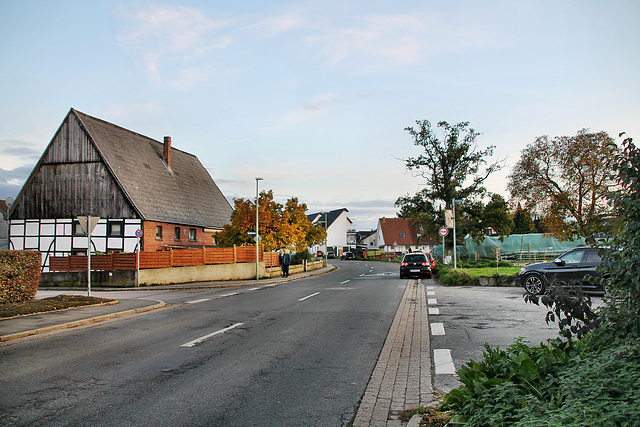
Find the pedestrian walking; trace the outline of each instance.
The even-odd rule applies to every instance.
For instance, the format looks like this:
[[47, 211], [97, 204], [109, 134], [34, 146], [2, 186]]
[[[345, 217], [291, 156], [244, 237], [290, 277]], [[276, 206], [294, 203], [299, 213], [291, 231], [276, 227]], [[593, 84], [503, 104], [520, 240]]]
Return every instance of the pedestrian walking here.
[[284, 278], [289, 276], [289, 266], [291, 262], [291, 257], [286, 248], [282, 257], [282, 268]]

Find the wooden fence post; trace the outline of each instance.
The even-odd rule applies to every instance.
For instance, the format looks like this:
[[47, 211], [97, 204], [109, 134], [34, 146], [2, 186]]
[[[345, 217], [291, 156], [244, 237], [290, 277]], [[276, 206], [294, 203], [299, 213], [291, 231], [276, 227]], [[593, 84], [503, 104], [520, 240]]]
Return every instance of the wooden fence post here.
[[236, 246], [234, 243], [233, 248], [233, 262], [234, 264], [237, 263], [237, 255]]
[[170, 267], [173, 267], [173, 249], [171, 248], [169, 249], [170, 255]]

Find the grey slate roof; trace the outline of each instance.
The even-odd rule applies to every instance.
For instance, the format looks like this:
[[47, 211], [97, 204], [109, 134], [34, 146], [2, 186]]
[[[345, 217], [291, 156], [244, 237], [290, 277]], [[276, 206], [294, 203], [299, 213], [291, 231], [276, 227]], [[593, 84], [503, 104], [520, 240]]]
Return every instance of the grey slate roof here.
[[230, 221], [232, 207], [196, 156], [172, 147], [171, 171], [163, 162], [163, 143], [78, 111], [72, 108], [69, 114], [75, 114], [87, 132], [125, 194], [144, 220], [163, 222], [213, 228], [221, 228]]
[[[332, 210], [333, 211], [326, 212], [327, 228], [331, 226], [343, 212], [349, 212], [345, 207], [340, 209]], [[318, 223], [316, 222], [324, 223], [325, 217], [324, 212], [318, 212], [316, 213], [306, 215], [312, 224]], [[347, 218], [350, 223], [352, 221], [348, 218]]]

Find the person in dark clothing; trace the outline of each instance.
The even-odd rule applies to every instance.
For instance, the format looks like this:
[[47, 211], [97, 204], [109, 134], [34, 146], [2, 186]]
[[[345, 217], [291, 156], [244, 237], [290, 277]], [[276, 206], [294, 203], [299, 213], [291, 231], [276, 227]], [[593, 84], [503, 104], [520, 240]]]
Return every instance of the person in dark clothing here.
[[283, 252], [279, 253], [279, 265], [281, 268], [281, 273], [283, 277], [285, 276], [284, 272], [283, 259]]
[[284, 254], [282, 257], [282, 268], [284, 278], [289, 276], [289, 266], [291, 262], [291, 258], [289, 253], [287, 249], [284, 250]]

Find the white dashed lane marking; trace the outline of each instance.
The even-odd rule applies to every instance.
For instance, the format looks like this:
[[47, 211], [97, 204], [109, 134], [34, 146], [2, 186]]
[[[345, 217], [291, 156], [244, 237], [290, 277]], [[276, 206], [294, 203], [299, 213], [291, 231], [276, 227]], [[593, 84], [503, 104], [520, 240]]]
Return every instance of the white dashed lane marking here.
[[445, 331], [443, 323], [431, 323], [431, 334], [434, 336], [441, 336], [445, 335]]
[[243, 325], [243, 323], [237, 323], [230, 326], [201, 337], [181, 345], [181, 347], [192, 347], [204, 341], [217, 335], [222, 334], [228, 331]]
[[297, 301], [303, 301], [310, 298], [315, 296], [321, 293], [319, 292], [317, 292], [302, 298]]
[[456, 372], [455, 367], [453, 363], [451, 354], [451, 350], [447, 349], [434, 349], [434, 356], [435, 374], [455, 374]]

